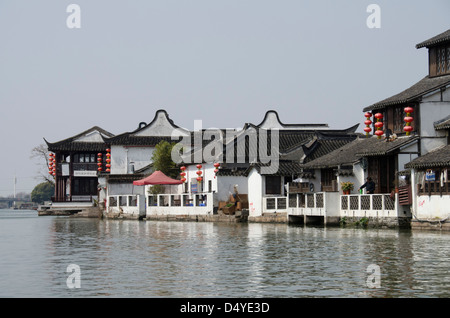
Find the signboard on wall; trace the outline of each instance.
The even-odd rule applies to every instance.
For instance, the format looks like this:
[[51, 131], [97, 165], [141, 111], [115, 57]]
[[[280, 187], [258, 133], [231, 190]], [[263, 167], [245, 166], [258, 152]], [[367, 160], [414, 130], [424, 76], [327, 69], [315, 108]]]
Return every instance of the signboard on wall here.
[[74, 171], [74, 176], [79, 177], [96, 177], [97, 175], [97, 171]]

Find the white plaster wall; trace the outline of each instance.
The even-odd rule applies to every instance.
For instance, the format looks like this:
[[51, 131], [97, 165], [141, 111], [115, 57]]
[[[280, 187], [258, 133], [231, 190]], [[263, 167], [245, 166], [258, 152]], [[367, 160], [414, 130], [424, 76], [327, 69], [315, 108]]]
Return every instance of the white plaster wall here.
[[[421, 137], [421, 149], [422, 155], [425, 154], [434, 149], [441, 146], [446, 145], [446, 141], [445, 132], [437, 131], [434, 128], [434, 122], [438, 121], [446, 117], [450, 114], [450, 97], [448, 96], [450, 90], [446, 90], [445, 95], [447, 101], [439, 102], [441, 101], [430, 101], [437, 98], [440, 98], [440, 93], [432, 95], [424, 99], [420, 106], [420, 111], [421, 115], [420, 122], [420, 129]], [[425, 138], [427, 137], [435, 137], [433, 138]], [[440, 138], [434, 138], [436, 137], [442, 137]]]
[[443, 195], [442, 197], [439, 195], [433, 195], [429, 196], [427, 195], [417, 196], [416, 216], [419, 220], [422, 219], [444, 219], [450, 216], [450, 195]]
[[264, 178], [258, 173], [256, 169], [252, 169], [248, 176], [248, 189], [249, 211], [249, 216], [258, 216], [262, 215], [262, 201], [264, 185]]
[[111, 174], [123, 174], [132, 173], [131, 169], [130, 162], [133, 162], [134, 168], [135, 171], [151, 163], [151, 158], [155, 147], [134, 147], [114, 146], [114, 144], [111, 148]]

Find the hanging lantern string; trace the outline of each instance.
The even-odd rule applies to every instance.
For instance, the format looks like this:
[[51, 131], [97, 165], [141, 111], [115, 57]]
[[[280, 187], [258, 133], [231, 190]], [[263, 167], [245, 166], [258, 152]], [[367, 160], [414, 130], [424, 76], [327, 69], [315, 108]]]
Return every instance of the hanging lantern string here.
[[366, 133], [366, 137], [368, 137], [370, 132], [371, 132], [372, 128], [371, 130], [370, 126], [372, 123], [373, 122], [369, 119], [373, 116], [372, 115], [370, 112], [369, 112], [365, 113], [365, 115], [366, 119], [364, 123], [365, 123], [366, 127], [365, 126], [364, 130]]
[[375, 124], [376, 129], [375, 134], [376, 134], [378, 139], [381, 139], [381, 137], [383, 134], [383, 129], [382, 131], [383, 124], [382, 120], [383, 118], [383, 114], [379, 113], [375, 114], [377, 121]]
[[404, 119], [405, 123], [406, 123], [404, 127], [404, 131], [405, 131], [407, 136], [411, 134], [410, 133], [413, 129], [412, 125], [411, 127], [411, 122], [413, 121], [413, 117], [411, 115], [412, 111], [413, 113], [413, 108], [411, 107], [406, 107], [404, 110], [406, 114], [406, 116]]

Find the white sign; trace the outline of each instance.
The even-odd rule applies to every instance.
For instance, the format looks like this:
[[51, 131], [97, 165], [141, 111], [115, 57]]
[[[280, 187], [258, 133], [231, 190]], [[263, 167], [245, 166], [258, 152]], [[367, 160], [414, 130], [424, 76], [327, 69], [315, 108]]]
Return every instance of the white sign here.
[[97, 175], [97, 171], [74, 171], [74, 176], [81, 177], [96, 177]]
[[62, 176], [68, 176], [70, 175], [69, 168], [69, 164], [67, 163], [65, 163], [61, 165], [62, 171]]

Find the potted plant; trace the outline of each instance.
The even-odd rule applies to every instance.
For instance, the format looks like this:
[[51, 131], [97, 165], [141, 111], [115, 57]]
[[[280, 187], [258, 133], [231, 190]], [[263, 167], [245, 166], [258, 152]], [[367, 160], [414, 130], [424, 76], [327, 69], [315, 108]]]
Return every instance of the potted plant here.
[[341, 189], [342, 189], [344, 194], [350, 194], [350, 193], [354, 188], [354, 184], [351, 182], [341, 182]]

